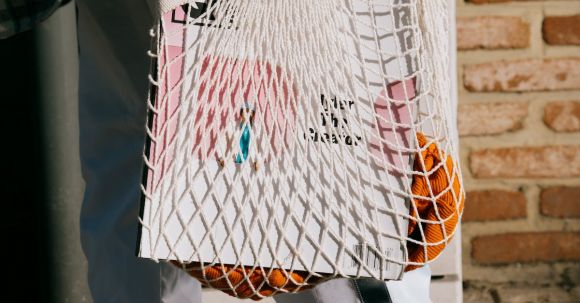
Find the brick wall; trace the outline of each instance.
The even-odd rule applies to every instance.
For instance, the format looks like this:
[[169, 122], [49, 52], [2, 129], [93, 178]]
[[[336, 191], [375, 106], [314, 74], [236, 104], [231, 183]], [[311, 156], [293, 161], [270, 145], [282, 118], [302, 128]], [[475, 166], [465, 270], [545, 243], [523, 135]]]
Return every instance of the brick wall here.
[[580, 1], [498, 0], [457, 0], [459, 100], [459, 127], [462, 149], [461, 154], [467, 192], [463, 229], [464, 302], [580, 302], [580, 198]]

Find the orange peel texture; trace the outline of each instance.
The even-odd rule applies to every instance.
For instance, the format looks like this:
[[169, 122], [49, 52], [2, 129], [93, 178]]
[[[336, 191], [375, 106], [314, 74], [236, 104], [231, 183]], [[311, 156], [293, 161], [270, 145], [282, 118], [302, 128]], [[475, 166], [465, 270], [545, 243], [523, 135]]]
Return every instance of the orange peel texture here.
[[[454, 162], [451, 156], [442, 154], [435, 143], [429, 144], [427, 148], [427, 138], [421, 133], [417, 133], [417, 141], [420, 148], [425, 148], [415, 157], [414, 166], [414, 172], [424, 172], [424, 174], [415, 174], [412, 183], [413, 203], [416, 207], [416, 211], [411, 206], [411, 218], [408, 227], [408, 235], [412, 239], [422, 243], [407, 241], [408, 256], [410, 262], [425, 263], [436, 258], [443, 250], [455, 230], [464, 207], [464, 195], [459, 174], [454, 172]], [[407, 265], [404, 271], [409, 271], [422, 266], [420, 265]]]
[[217, 265], [201, 267], [199, 263], [195, 262], [185, 265], [185, 266], [176, 261], [170, 261], [174, 265], [184, 269], [191, 276], [200, 281], [202, 285], [216, 289], [235, 297], [243, 299], [249, 298], [257, 301], [275, 294], [280, 293], [294, 292], [298, 290], [305, 290], [313, 287], [321, 282], [322, 278], [313, 276], [309, 276], [308, 272], [300, 272], [296, 271], [292, 272], [279, 269], [270, 269], [266, 268], [260, 269], [248, 267], [240, 266]]

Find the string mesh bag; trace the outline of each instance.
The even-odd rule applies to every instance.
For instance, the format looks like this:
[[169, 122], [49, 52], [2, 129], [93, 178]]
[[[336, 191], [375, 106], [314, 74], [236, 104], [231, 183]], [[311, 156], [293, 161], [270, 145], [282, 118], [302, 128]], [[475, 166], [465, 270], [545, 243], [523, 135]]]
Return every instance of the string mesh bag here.
[[239, 0], [160, 1], [158, 20], [151, 31], [153, 46], [149, 53], [152, 59], [144, 163], [138, 256], [177, 265], [206, 286], [216, 288], [233, 296], [257, 300], [277, 294], [302, 291], [329, 279], [344, 277], [370, 277], [382, 280], [399, 280], [405, 272], [435, 260], [454, 235], [463, 210], [464, 195], [457, 148], [457, 134], [451, 99], [447, 0], [281, 0], [271, 1]]

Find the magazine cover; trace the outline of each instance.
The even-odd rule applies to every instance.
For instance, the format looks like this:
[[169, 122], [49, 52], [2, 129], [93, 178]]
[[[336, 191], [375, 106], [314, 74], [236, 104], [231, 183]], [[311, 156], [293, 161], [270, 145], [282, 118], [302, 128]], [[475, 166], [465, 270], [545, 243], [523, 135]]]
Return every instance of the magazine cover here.
[[[399, 279], [402, 273], [407, 222], [394, 214], [409, 213], [409, 202], [402, 193], [409, 191], [410, 179], [404, 172], [411, 170], [412, 155], [392, 146], [415, 148], [414, 138], [408, 126], [415, 118], [413, 102], [417, 94], [416, 56], [412, 31], [408, 27], [409, 12], [403, 7], [398, 10], [369, 6], [366, 1], [352, 1], [352, 8], [360, 17], [357, 22], [345, 21], [346, 31], [358, 33], [358, 38], [344, 41], [344, 57], [354, 62], [349, 70], [339, 70], [327, 77], [341, 77], [351, 93], [325, 86], [325, 79], [311, 79], [282, 60], [272, 61], [258, 57], [255, 45], [244, 40], [243, 29], [238, 26], [236, 12], [222, 13], [204, 1], [196, 1], [194, 5], [183, 5], [163, 15], [163, 37], [159, 39], [153, 74], [156, 85], [151, 88], [147, 141], [143, 177], [143, 191], [138, 256], [145, 258], [194, 262], [251, 265], [353, 275], [371, 276], [360, 267], [379, 272], [384, 279]], [[224, 46], [210, 49], [203, 48], [209, 40], [224, 38]], [[321, 82], [320, 91], [304, 93], [307, 81], [310, 88], [315, 81]], [[377, 179], [382, 180], [379, 185], [367, 186]], [[383, 255], [392, 262], [381, 262]]]

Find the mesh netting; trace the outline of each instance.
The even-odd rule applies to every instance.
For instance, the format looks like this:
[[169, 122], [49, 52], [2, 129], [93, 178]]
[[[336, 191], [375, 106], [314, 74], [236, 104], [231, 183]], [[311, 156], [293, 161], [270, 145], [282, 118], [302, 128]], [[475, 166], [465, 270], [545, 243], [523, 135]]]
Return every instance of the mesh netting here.
[[245, 0], [161, 1], [159, 21], [151, 32], [154, 42], [147, 134], [139, 256], [179, 264], [203, 283], [237, 296], [257, 299], [281, 292], [295, 292], [334, 277], [371, 277], [383, 280], [400, 279], [403, 272], [432, 261], [451, 240], [463, 209], [464, 192], [462, 188], [452, 110], [449, 65], [447, 0], [285, 0], [267, 1]]

